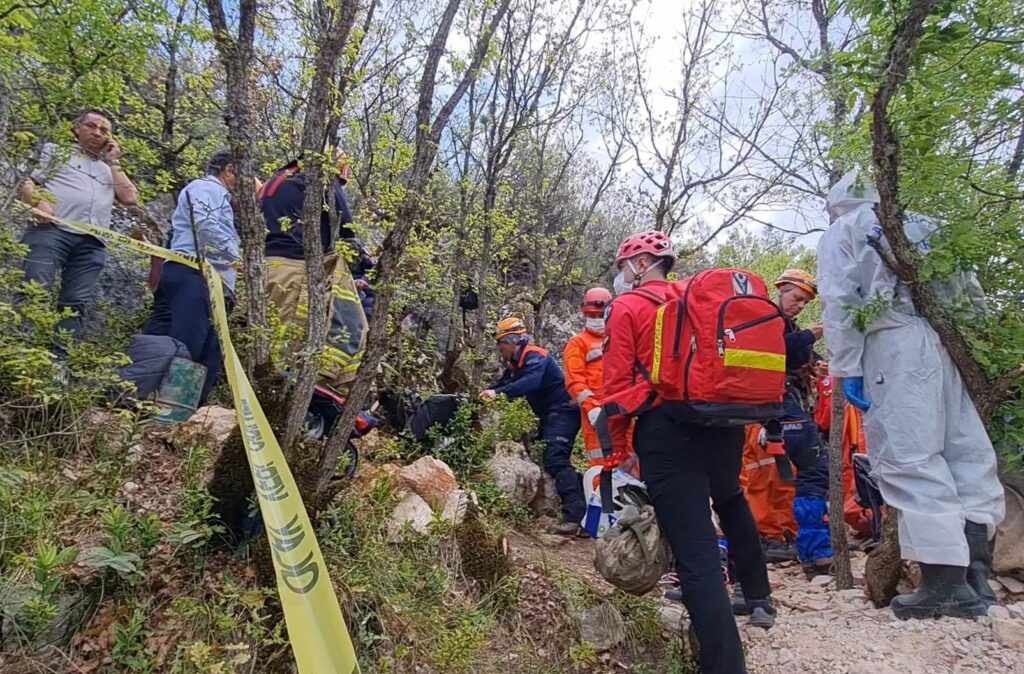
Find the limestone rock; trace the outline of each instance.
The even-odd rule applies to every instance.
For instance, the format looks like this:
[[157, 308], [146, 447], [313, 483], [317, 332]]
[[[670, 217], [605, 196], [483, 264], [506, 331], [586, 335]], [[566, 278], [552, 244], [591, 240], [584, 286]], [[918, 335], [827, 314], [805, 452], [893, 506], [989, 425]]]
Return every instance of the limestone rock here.
[[394, 487], [399, 497], [403, 497], [410, 492], [399, 482], [398, 475], [402, 467], [393, 463], [388, 463], [378, 466], [368, 462], [359, 472], [352, 481], [353, 488], [363, 494], [371, 492], [382, 480], [388, 480]]
[[406, 496], [400, 501], [393, 510], [387, 526], [389, 539], [393, 541], [399, 540], [405, 525], [409, 524], [414, 531], [423, 534], [428, 534], [429, 526], [433, 519], [433, 512], [425, 500], [417, 494], [413, 493]]
[[457, 525], [461, 523], [465, 518], [470, 509], [478, 505], [476, 496], [473, 492], [456, 489], [448, 494], [441, 511], [441, 518]]
[[996, 605], [988, 608], [987, 616], [994, 619], [1001, 619], [1010, 620], [1012, 617], [1010, 612], [1005, 606]]
[[1021, 581], [1011, 576], [999, 576], [997, 579], [1007, 591], [1013, 594], [1024, 594], [1024, 582]]
[[683, 622], [686, 615], [686, 611], [682, 605], [674, 602], [663, 601], [659, 609], [659, 622], [662, 628], [667, 632], [674, 635], [681, 634], [684, 625]]
[[532, 512], [538, 517], [557, 517], [560, 512], [560, 507], [561, 503], [556, 489], [554, 479], [545, 472], [541, 471], [541, 478], [540, 487], [536, 496], [529, 505]]
[[401, 468], [397, 475], [399, 484], [420, 497], [432, 507], [443, 508], [451, 494], [458, 489], [458, 484], [454, 474], [450, 467], [442, 461], [433, 457], [425, 456], [408, 465]]
[[521, 504], [528, 506], [535, 500], [542, 487], [542, 471], [528, 456], [522, 444], [511, 442], [498, 443], [495, 454], [488, 464], [488, 469], [493, 482], [501, 491]]
[[1016, 570], [1024, 569], [1024, 504], [1016, 492], [1010, 489], [1005, 489], [1006, 516], [1002, 522], [997, 528], [993, 558], [993, 571], [997, 576], [1007, 575]]
[[179, 445], [195, 442], [203, 442], [211, 444], [215, 447], [221, 447], [238, 425], [236, 412], [232, 409], [215, 406], [207, 406], [199, 409], [178, 429], [174, 436], [175, 442]]
[[865, 607], [868, 603], [868, 599], [865, 595], [862, 589], [855, 589], [840, 590], [835, 594], [838, 605], [850, 608], [860, 608]]
[[1018, 651], [1024, 651], [1024, 621], [996, 617], [992, 619], [992, 631], [996, 641], [1001, 645], [1007, 648], [1011, 648]]
[[619, 611], [609, 603], [600, 603], [580, 611], [575, 616], [578, 622], [582, 639], [594, 646], [598, 652], [610, 650], [623, 641], [626, 637], [624, 621]]

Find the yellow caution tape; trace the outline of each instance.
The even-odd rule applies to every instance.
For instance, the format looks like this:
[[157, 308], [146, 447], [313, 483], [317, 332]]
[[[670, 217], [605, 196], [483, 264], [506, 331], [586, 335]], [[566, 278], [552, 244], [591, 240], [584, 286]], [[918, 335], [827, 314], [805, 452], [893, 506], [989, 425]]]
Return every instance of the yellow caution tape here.
[[208, 286], [215, 328], [221, 343], [225, 369], [272, 553], [278, 588], [294, 656], [301, 674], [350, 674], [359, 670], [354, 649], [315, 534], [293, 476], [230, 339], [222, 279], [212, 267], [193, 258], [89, 224], [74, 222], [52, 216], [36, 209], [29, 209], [34, 213], [73, 229], [138, 252], [159, 257], [201, 270]]

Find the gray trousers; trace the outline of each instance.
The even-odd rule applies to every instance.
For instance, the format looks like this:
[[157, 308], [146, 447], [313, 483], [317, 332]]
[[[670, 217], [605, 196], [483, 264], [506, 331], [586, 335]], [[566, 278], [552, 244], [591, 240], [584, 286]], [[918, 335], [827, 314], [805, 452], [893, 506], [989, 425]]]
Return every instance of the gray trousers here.
[[76, 314], [64, 319], [59, 323], [59, 328], [70, 332], [73, 337], [81, 332], [86, 309], [93, 300], [95, 285], [108, 257], [104, 247], [95, 237], [65, 231], [52, 224], [34, 224], [27, 227], [21, 242], [30, 248], [23, 264], [24, 281], [33, 281], [47, 288], [52, 288], [60, 275], [60, 285], [57, 297], [58, 309], [70, 308]]

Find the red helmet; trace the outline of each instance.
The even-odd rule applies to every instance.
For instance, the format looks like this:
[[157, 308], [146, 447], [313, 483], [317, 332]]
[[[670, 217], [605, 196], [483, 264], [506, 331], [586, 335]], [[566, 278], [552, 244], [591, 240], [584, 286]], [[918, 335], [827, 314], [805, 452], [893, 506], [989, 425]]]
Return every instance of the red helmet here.
[[603, 316], [606, 308], [612, 300], [612, 293], [603, 287], [597, 287], [588, 290], [585, 295], [581, 306], [582, 312], [587, 315]]
[[640, 254], [647, 253], [657, 257], [669, 257], [674, 262], [677, 257], [670, 238], [664, 233], [660, 231], [649, 231], [630, 236], [620, 244], [616, 257], [615, 263], [617, 267], [624, 261]]

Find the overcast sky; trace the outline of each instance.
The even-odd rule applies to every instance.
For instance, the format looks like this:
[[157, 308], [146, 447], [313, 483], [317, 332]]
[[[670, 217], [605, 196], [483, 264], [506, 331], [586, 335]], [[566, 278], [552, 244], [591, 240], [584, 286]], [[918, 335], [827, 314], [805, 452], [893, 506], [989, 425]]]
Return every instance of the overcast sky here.
[[[648, 81], [654, 91], [669, 90], [679, 84], [680, 57], [681, 47], [679, 35], [683, 30], [683, 13], [691, 0], [640, 0], [636, 7], [637, 17], [644, 20], [646, 33], [653, 39], [649, 61], [657, 66], [650, 69]], [[766, 69], [766, 52], [761, 45], [745, 38], [733, 37], [734, 59], [743, 64], [743, 75], [741, 81], [751, 94], [760, 91]], [[800, 213], [790, 210], [759, 211], [755, 214], [759, 219], [773, 223], [788, 230], [804, 231], [809, 228], [826, 226], [824, 214], [819, 214], [812, 209], [808, 214], [806, 209]], [[697, 208], [702, 218], [712, 221], [722, 218], [723, 214], [712, 206]], [[811, 247], [816, 245], [821, 232], [813, 232], [799, 238], [799, 242]], [[727, 14], [733, 9], [739, 9], [737, 0], [722, 0], [723, 11]], [[764, 226], [749, 220], [745, 226], [752, 231], [762, 230]], [[672, 103], [662, 96], [661, 102], [667, 109]]]

